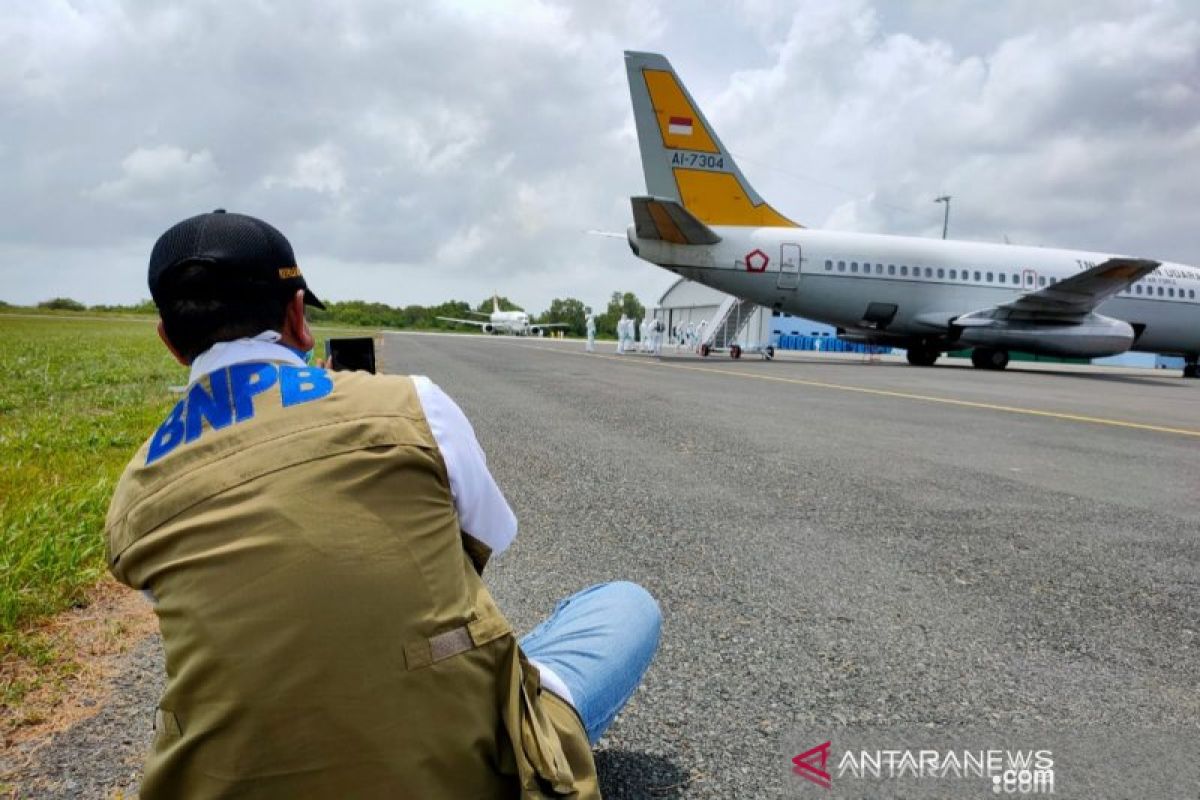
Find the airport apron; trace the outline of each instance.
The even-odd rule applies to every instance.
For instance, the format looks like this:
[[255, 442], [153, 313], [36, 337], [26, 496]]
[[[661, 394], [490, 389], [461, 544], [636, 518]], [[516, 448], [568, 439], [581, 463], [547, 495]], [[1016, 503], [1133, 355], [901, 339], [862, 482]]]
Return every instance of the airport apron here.
[[154, 594], [168, 672], [140, 796], [144, 798], [388, 798], [599, 797], [594, 765], [583, 726], [572, 706], [541, 687], [537, 670], [524, 659], [510, 627], [479, 577], [488, 549], [460, 531], [444, 463], [411, 379], [259, 362], [218, 369], [195, 384], [127, 467], [113, 499], [106, 526], [110, 570], [125, 584]]

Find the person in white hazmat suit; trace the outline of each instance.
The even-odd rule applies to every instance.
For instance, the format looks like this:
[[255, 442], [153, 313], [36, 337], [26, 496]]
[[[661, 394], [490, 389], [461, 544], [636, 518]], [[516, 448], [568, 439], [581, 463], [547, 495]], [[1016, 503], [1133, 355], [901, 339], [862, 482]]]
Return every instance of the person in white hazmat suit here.
[[628, 326], [630, 321], [623, 312], [617, 323], [617, 354], [624, 354], [628, 333]]
[[590, 308], [586, 310], [586, 317], [585, 322], [587, 339], [586, 352], [595, 352], [595, 344], [596, 324], [595, 315]]

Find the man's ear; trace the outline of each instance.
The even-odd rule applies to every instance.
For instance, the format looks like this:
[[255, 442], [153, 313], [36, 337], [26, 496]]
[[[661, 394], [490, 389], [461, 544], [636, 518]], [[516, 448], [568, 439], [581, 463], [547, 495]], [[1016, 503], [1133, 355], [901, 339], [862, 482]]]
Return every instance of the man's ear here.
[[163, 321], [160, 319], [157, 325], [157, 331], [161, 340], [173, 356], [182, 366], [190, 366], [190, 360], [185, 358], [169, 339], [166, 333]]
[[296, 291], [287, 304], [283, 330], [281, 336], [284, 342], [303, 351], [311, 350], [316, 345], [307, 321], [304, 298], [305, 293], [302, 289]]

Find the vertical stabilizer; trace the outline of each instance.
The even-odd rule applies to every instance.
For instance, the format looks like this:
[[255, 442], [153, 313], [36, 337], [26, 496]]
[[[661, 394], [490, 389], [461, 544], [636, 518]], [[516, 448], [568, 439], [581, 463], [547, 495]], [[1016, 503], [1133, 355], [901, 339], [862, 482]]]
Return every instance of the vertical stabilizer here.
[[494, 292], [493, 297], [493, 312], [497, 314], [500, 310], [498, 299], [498, 292]]
[[626, 51], [625, 57], [636, 126], [648, 193], [655, 197], [678, 201], [693, 215], [705, 224], [775, 227], [799, 227], [765, 202], [752, 188], [666, 59], [663, 55]]

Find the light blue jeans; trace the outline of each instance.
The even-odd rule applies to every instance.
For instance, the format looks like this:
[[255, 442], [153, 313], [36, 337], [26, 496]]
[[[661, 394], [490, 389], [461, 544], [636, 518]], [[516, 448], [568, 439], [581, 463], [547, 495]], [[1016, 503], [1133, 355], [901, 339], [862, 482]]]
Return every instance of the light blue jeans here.
[[661, 616], [657, 603], [646, 590], [634, 583], [619, 581], [592, 586], [559, 602], [550, 617], [519, 641], [527, 657], [548, 667], [567, 685], [592, 745], [598, 741], [636, 689], [657, 650], [661, 624]]

